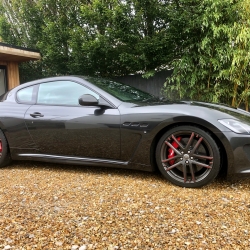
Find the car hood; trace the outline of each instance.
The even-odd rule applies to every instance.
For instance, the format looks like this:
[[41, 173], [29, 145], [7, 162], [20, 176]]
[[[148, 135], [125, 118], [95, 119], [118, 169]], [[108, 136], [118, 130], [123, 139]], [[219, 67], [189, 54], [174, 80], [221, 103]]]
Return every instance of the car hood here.
[[148, 113], [156, 112], [163, 113], [173, 113], [183, 115], [202, 117], [204, 119], [208, 119], [212, 117], [216, 119], [237, 119], [245, 122], [250, 124], [250, 113], [244, 110], [231, 107], [225, 104], [208, 103], [204, 102], [192, 101], [160, 101], [156, 102], [140, 103], [133, 104], [132, 108], [137, 108], [141, 110], [147, 110]]
[[191, 104], [190, 105], [203, 107], [219, 111], [220, 112], [225, 113], [237, 119], [246, 121], [246, 122], [250, 123], [250, 113], [244, 110], [237, 108], [232, 107], [225, 104], [208, 103], [202, 102], [198, 102], [192, 101], [190, 102], [185, 102], [187, 103]]

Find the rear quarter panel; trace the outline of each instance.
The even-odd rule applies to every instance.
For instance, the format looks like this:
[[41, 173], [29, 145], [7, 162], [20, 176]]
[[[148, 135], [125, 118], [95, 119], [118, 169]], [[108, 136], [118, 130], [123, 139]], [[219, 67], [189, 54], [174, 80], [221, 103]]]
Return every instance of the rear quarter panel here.
[[5, 102], [0, 102], [0, 127], [1, 129], [4, 133], [8, 142], [8, 143], [10, 150], [15, 149], [13, 148], [18, 149], [35, 148], [34, 142], [33, 141], [28, 131], [24, 121], [24, 115], [26, 111], [30, 106], [31, 105], [22, 104], [18, 104], [14, 102], [10, 102], [4, 101]]

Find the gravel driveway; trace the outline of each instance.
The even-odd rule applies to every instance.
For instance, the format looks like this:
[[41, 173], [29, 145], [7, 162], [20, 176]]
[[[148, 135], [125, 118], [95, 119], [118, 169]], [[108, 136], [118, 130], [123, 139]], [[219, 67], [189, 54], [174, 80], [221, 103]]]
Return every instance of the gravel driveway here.
[[116, 169], [57, 165], [33, 162], [18, 162], [0, 170], [0, 249], [106, 249], [110, 250], [117, 249], [160, 249], [250, 249], [250, 179], [234, 183], [218, 180], [210, 185], [201, 189], [187, 189], [174, 186], [167, 182], [157, 173], [149, 173]]

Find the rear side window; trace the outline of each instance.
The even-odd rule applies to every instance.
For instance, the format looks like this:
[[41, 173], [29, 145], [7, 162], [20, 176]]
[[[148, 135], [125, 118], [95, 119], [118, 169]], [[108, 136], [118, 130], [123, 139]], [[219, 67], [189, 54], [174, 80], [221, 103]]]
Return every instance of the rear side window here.
[[26, 103], [30, 104], [35, 103], [35, 86], [31, 86], [31, 87], [24, 88], [18, 91], [17, 94], [17, 101], [20, 103]]

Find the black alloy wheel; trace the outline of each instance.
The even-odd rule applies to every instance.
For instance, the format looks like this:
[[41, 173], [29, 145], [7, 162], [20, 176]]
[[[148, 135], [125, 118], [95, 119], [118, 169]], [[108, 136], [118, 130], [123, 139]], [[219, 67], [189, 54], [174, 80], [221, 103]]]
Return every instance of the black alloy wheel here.
[[5, 166], [10, 162], [10, 158], [8, 149], [8, 145], [5, 137], [2, 131], [0, 129], [0, 167], [4, 167]]
[[156, 152], [156, 159], [158, 167], [164, 177], [172, 183], [179, 186], [184, 187], [197, 188], [208, 184], [214, 180], [218, 174], [220, 169], [220, 152], [216, 143], [210, 134], [199, 128], [194, 126], [178, 126], [166, 132], [161, 138], [157, 145]]

